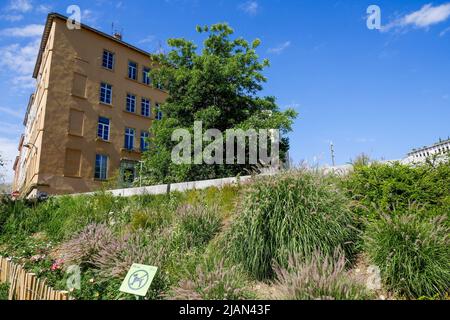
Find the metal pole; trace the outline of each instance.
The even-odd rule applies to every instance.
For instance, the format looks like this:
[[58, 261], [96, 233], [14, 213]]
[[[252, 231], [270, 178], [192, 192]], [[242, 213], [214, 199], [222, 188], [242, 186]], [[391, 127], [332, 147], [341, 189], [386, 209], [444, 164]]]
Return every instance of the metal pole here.
[[335, 166], [335, 158], [334, 145], [332, 141], [330, 144], [331, 151], [332, 165], [334, 168]]

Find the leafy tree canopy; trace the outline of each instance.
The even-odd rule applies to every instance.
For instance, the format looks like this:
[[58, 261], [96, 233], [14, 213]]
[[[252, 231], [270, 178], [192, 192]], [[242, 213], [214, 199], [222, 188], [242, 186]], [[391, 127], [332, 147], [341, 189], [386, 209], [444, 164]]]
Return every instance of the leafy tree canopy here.
[[169, 99], [160, 107], [163, 114], [163, 120], [154, 122], [151, 129], [150, 148], [144, 155], [142, 181], [149, 184], [218, 178], [240, 174], [255, 169], [248, 165], [177, 165], [171, 162], [171, 151], [178, 142], [171, 141], [171, 136], [174, 129], [183, 128], [193, 132], [194, 121], [203, 121], [203, 130], [215, 128], [224, 132], [228, 129], [280, 129], [282, 136], [280, 148], [282, 159], [289, 148], [289, 142], [286, 134], [292, 130], [292, 124], [297, 115], [295, 110], [280, 111], [274, 97], [262, 97], [258, 95], [263, 88], [262, 84], [267, 81], [262, 72], [269, 64], [268, 60], [260, 60], [256, 51], [261, 42], [257, 39], [250, 43], [242, 38], [231, 39], [234, 32], [228, 25], [223, 23], [197, 28], [197, 32], [208, 35], [201, 50], [192, 42], [184, 39], [168, 39], [168, 45], [173, 48], [168, 54], [151, 57], [159, 67], [154, 69], [151, 75], [155, 85], [162, 84], [169, 94]]

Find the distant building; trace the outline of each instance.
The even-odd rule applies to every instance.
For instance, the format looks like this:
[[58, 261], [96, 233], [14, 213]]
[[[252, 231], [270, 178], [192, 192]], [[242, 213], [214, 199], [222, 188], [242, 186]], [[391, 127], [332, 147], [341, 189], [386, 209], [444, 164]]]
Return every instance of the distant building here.
[[41, 193], [51, 194], [67, 194], [94, 191], [100, 187], [102, 182], [117, 174], [125, 182], [133, 181], [137, 173], [136, 166], [141, 158], [141, 154], [148, 146], [147, 140], [152, 122], [160, 120], [162, 116], [158, 106], [165, 101], [168, 95], [159, 87], [153, 87], [148, 71], [158, 66], [152, 65], [151, 54], [124, 42], [119, 35], [111, 36], [85, 25], [81, 25], [81, 29], [70, 30], [67, 26], [67, 17], [52, 12], [47, 19], [33, 76], [36, 80], [36, 89], [29, 102], [24, 121], [25, 133], [20, 140], [19, 155], [14, 164], [15, 175], [13, 189], [23, 197], [35, 196]]
[[428, 159], [435, 157], [439, 158], [445, 155], [450, 155], [450, 137], [446, 140], [441, 139], [436, 143], [430, 146], [425, 146], [421, 148], [415, 149], [408, 153], [407, 158], [403, 161], [406, 163], [417, 163], [424, 162]]

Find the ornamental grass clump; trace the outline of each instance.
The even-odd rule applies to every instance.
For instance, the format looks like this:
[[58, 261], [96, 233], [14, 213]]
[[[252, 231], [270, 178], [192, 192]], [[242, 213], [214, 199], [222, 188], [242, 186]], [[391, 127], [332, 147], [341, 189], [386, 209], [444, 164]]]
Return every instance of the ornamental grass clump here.
[[220, 212], [218, 207], [213, 205], [209, 206], [207, 205], [198, 204], [194, 205], [187, 205], [180, 207], [177, 211], [177, 216], [179, 220], [178, 229], [178, 240], [188, 248], [200, 247], [205, 245], [219, 232], [222, 225], [222, 221], [219, 212]]
[[258, 178], [249, 188], [243, 200], [240, 213], [236, 215], [235, 220], [227, 234], [225, 248], [227, 254], [237, 263], [242, 263], [243, 267], [252, 275], [259, 280], [273, 278], [274, 272], [273, 267], [274, 263], [282, 267], [287, 267], [289, 256], [296, 254], [308, 257], [318, 250], [327, 255], [332, 255], [336, 248], [342, 248], [347, 256], [351, 259], [353, 252], [353, 245], [356, 239], [355, 220], [349, 205], [349, 201], [337, 187], [331, 178], [317, 173], [300, 170], [281, 174], [271, 177]]
[[92, 266], [94, 263], [94, 257], [102, 250], [112, 242], [115, 241], [115, 236], [108, 226], [104, 224], [90, 224], [84, 229], [68, 241], [63, 243], [57, 250], [58, 256], [64, 261], [66, 265], [76, 264]]
[[162, 293], [168, 286], [168, 280], [165, 271], [165, 264], [168, 254], [167, 243], [167, 235], [162, 231], [158, 233], [150, 235], [143, 232], [139, 232], [127, 234], [108, 243], [101, 248], [96, 255], [92, 257], [92, 265], [97, 269], [96, 273], [101, 280], [108, 281], [112, 278], [121, 280], [125, 277], [131, 266], [135, 263], [156, 266], [158, 271], [152, 283], [152, 286], [148, 293], [147, 298], [154, 299], [158, 299]]
[[365, 236], [365, 247], [373, 264], [379, 266], [383, 282], [389, 290], [408, 298], [418, 298], [422, 296], [432, 297], [437, 294], [443, 296], [450, 291], [450, 228], [446, 217], [423, 218], [414, 211], [407, 214], [396, 214], [392, 216], [383, 215], [380, 219], [369, 224]]
[[197, 266], [195, 273], [191, 275], [191, 279], [184, 280], [180, 281], [177, 287], [173, 287], [165, 297], [173, 300], [238, 300], [245, 299], [250, 297], [250, 291], [245, 286], [245, 281], [242, 274], [237, 266], [225, 267], [225, 261], [222, 259], [215, 262], [213, 268], [204, 263]]
[[279, 299], [288, 300], [355, 300], [370, 299], [371, 295], [363, 284], [352, 279], [346, 270], [346, 260], [344, 254], [337, 249], [332, 256], [325, 256], [317, 252], [313, 255], [307, 258], [296, 255], [289, 258], [288, 268], [276, 267], [276, 279], [274, 289]]

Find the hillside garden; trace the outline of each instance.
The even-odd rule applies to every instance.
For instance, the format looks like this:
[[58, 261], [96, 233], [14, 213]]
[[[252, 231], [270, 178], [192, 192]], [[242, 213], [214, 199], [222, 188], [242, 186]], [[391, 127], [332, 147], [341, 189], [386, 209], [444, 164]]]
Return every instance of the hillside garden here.
[[[81, 287], [70, 291], [71, 298], [87, 300], [110, 299], [136, 299], [119, 291], [119, 287], [132, 263], [150, 264], [159, 268], [146, 299], [211, 299], [215, 300], [254, 299], [335, 299], [342, 300], [365, 299], [448, 299], [450, 280], [449, 214], [450, 210], [450, 162], [412, 167], [399, 164], [356, 164], [348, 175], [324, 174], [312, 170], [300, 169], [265, 177], [255, 177], [251, 181], [237, 185], [156, 196], [139, 196], [131, 198], [116, 198], [103, 191], [91, 196], [57, 197], [38, 203], [2, 199], [0, 206], [0, 254], [22, 264], [30, 271], [47, 280], [54, 288], [65, 290], [67, 281], [72, 275], [67, 269], [74, 264], [81, 268]], [[367, 269], [380, 270], [381, 288], [368, 288]], [[0, 287], [0, 299], [8, 290], [3, 283]]]

